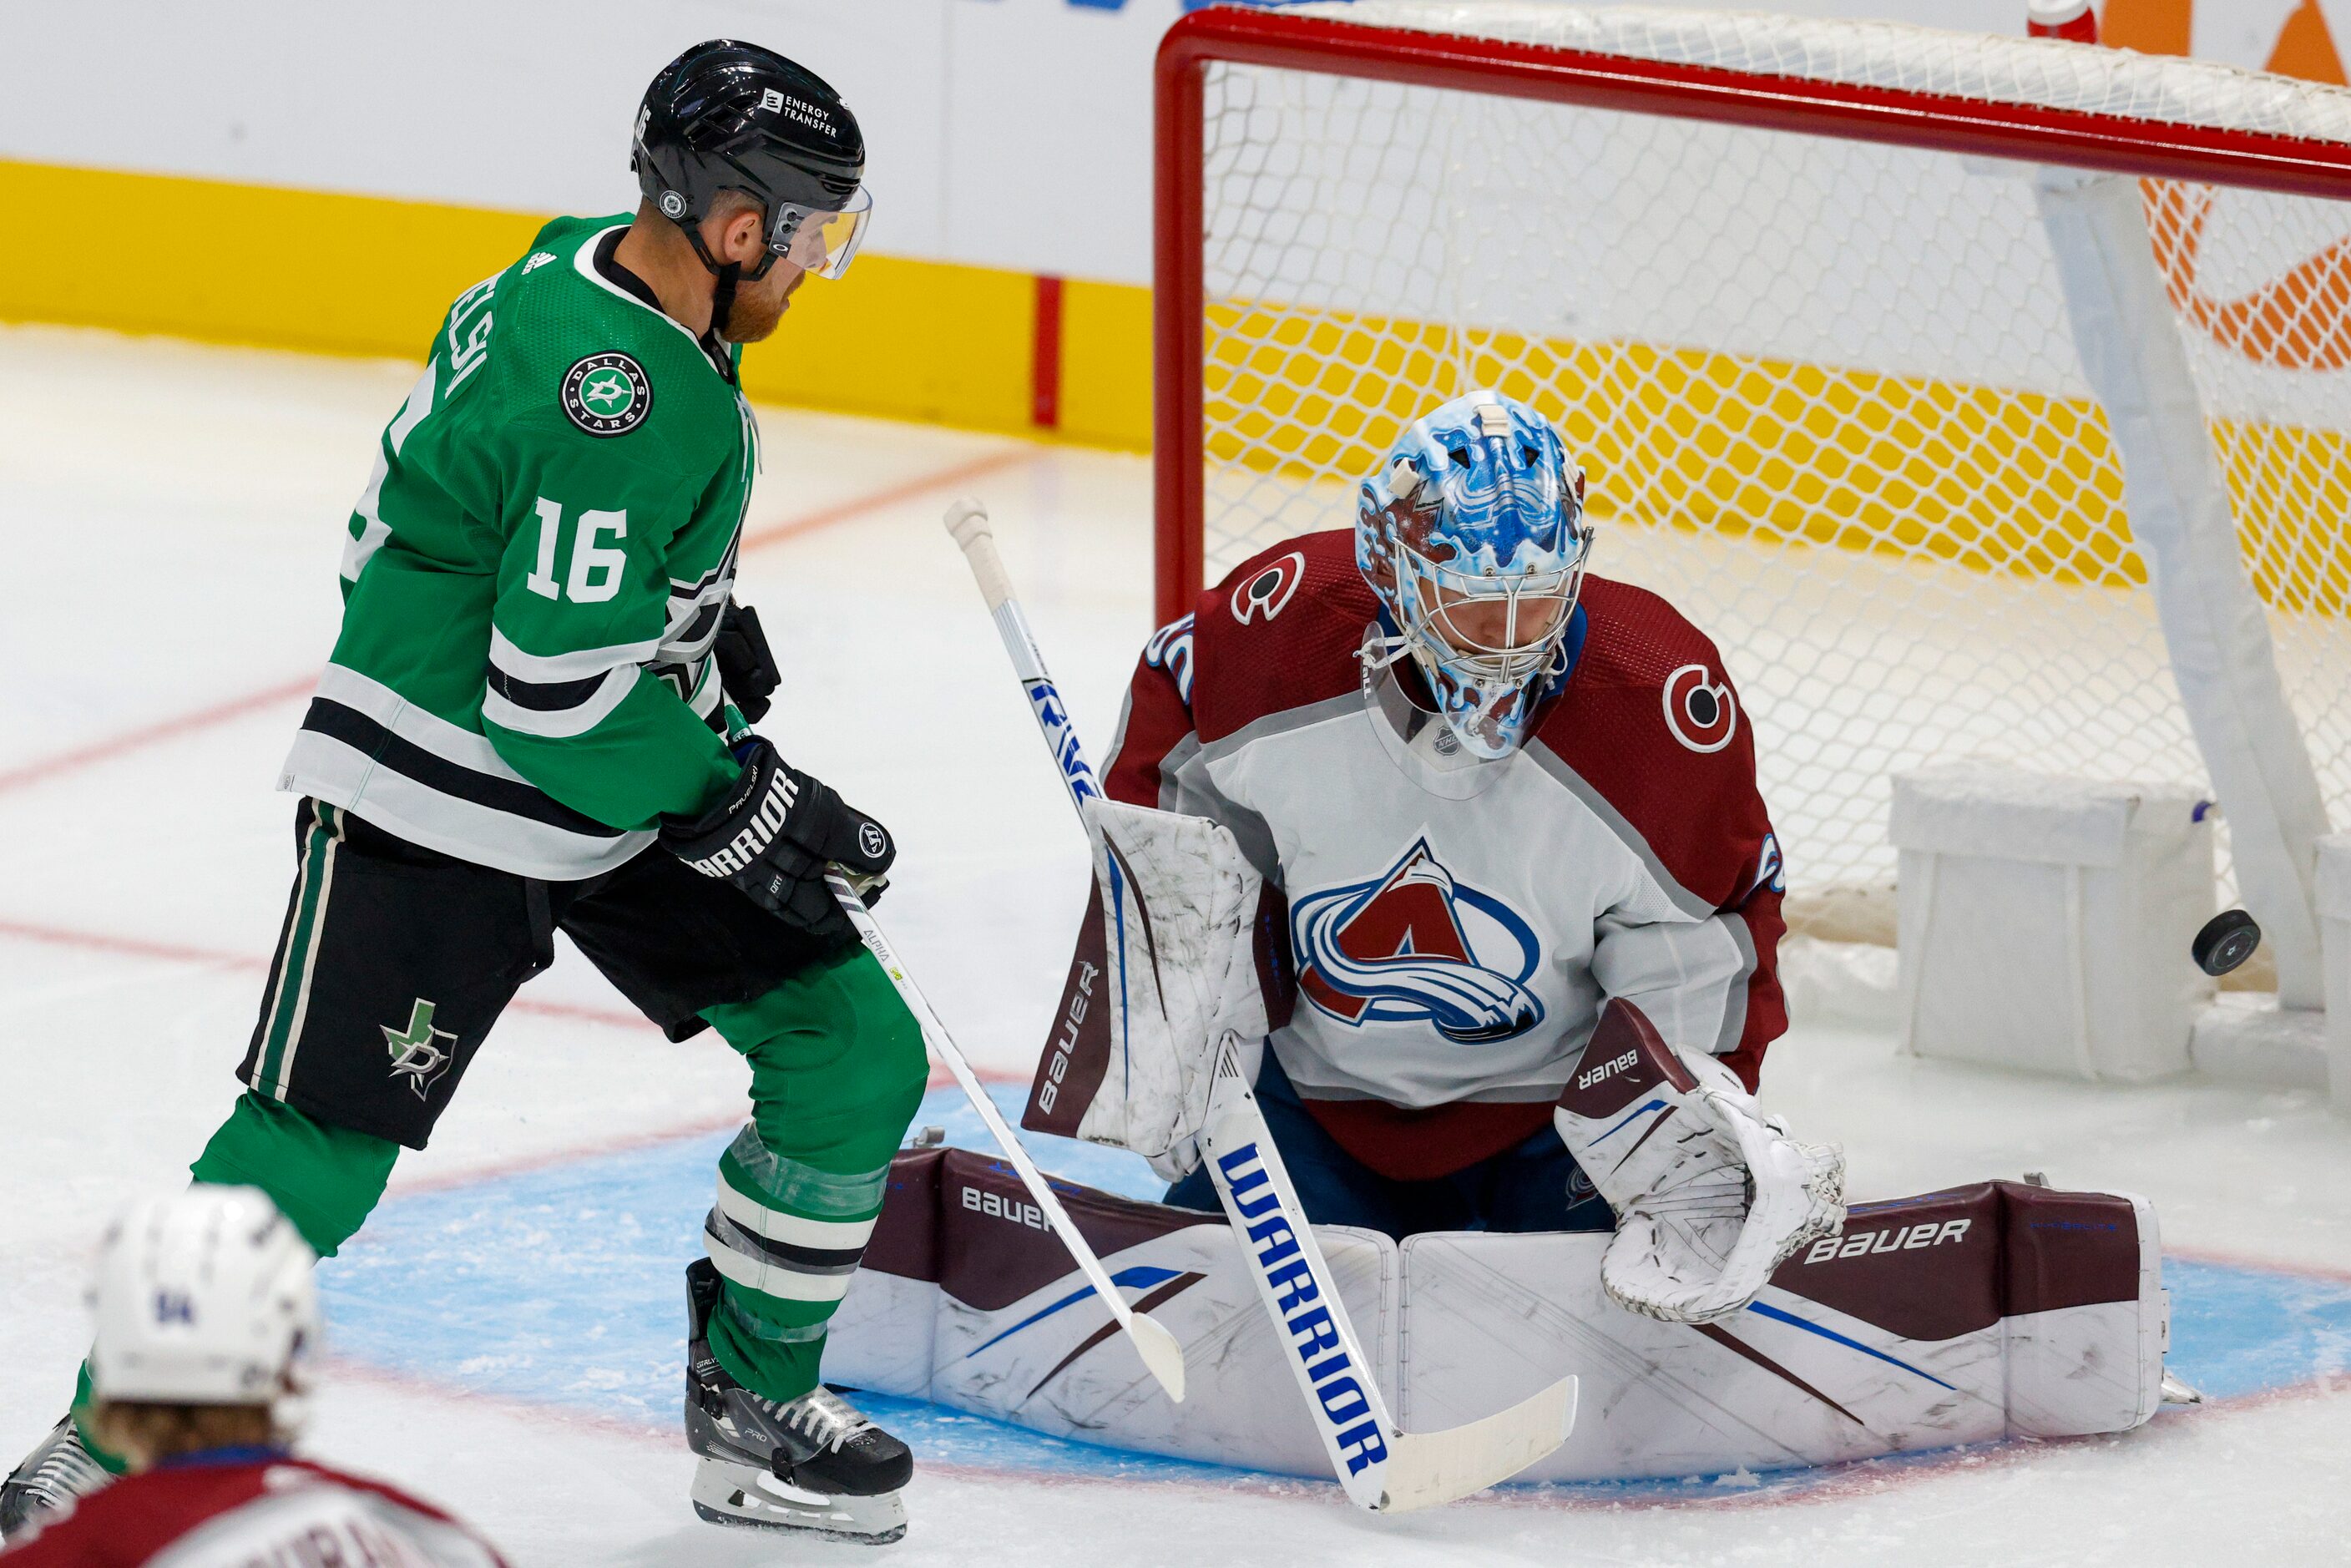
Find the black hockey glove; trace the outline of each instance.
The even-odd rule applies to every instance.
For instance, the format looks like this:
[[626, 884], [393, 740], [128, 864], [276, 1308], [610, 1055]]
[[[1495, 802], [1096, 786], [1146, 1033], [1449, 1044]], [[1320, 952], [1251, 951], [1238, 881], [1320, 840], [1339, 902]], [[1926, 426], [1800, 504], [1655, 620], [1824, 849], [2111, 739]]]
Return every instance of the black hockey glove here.
[[[659, 835], [663, 845], [700, 873], [729, 882], [786, 923], [820, 937], [852, 937], [853, 929], [823, 880], [828, 862], [839, 862], [853, 880], [882, 877], [894, 860], [894, 843], [881, 824], [849, 805], [830, 787], [783, 762], [770, 742], [756, 736], [736, 748], [745, 768], [737, 786], [723, 802], [695, 820], [664, 817]], [[869, 905], [878, 898], [878, 887], [864, 892]]]
[[739, 605], [729, 597], [712, 648], [726, 695], [748, 722], [758, 723], [769, 710], [773, 695], [779, 683], [779, 673], [754, 608]]

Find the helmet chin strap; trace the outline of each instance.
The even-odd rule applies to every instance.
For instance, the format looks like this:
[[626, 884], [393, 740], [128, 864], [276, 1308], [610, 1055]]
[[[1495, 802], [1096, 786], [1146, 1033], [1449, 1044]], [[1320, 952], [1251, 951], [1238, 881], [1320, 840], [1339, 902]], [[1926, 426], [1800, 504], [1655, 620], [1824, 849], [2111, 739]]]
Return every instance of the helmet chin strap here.
[[730, 318], [742, 272], [740, 263], [729, 262], [717, 268], [712, 308], [712, 318], [705, 337], [716, 346], [718, 356], [724, 358], [724, 329]]
[[741, 281], [757, 282], [766, 277], [777, 259], [776, 252], [765, 248], [758, 265], [747, 272], [742, 264], [731, 261], [722, 264], [712, 256], [700, 233], [698, 223], [675, 220], [701, 262], [715, 277], [711, 320], [701, 340], [705, 350], [731, 382], [734, 376], [725, 332]]

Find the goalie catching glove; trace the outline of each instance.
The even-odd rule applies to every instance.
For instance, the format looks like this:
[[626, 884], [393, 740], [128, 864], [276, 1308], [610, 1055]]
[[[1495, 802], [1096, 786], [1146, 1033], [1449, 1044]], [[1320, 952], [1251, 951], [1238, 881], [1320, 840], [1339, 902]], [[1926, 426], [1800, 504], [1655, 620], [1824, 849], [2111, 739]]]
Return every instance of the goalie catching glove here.
[[823, 879], [829, 862], [838, 862], [870, 904], [877, 900], [896, 851], [890, 836], [877, 821], [850, 806], [830, 787], [785, 763], [768, 740], [755, 736], [735, 747], [744, 772], [726, 799], [696, 819], [664, 818], [659, 833], [663, 846], [704, 875], [727, 881], [788, 924], [820, 937], [855, 940], [855, 933]]
[[1832, 1147], [1798, 1143], [1777, 1118], [1765, 1118], [1734, 1075], [1712, 1057], [1668, 1047], [1639, 1008], [1619, 998], [1608, 1003], [1553, 1115], [1565, 1145], [1618, 1217], [1617, 1234], [1604, 1254], [1601, 1282], [1610, 1297], [1629, 1310], [1665, 1322], [1713, 1322], [1744, 1311], [1786, 1258], [1816, 1239], [1841, 1233], [1844, 1218], [1842, 1153]]

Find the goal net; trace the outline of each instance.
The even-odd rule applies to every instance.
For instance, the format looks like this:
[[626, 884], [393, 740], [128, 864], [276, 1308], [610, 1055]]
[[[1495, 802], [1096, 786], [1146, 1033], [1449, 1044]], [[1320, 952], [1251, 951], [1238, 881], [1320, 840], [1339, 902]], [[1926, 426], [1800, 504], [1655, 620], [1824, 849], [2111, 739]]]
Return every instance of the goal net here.
[[[2211, 788], [2213, 736], [2231, 723], [2223, 694], [2199, 723], [2175, 674], [2179, 603], [2158, 604], [2114, 429], [2082, 351], [2084, 324], [2050, 221], [2051, 192], [2123, 183], [2163, 282], [2155, 305], [2180, 341], [2228, 515], [2183, 551], [2225, 614], [2230, 571], [2288, 721], [2234, 771], [2313, 769], [2326, 801], [2351, 799], [2351, 93], [2196, 62], [1903, 26], [1629, 7], [1365, 0], [1268, 11], [1211, 8], [1179, 22], [1162, 52], [1159, 103], [1158, 586], [1163, 619], [1184, 612], [1201, 585], [1282, 536], [1351, 524], [1353, 491], [1408, 418], [1467, 389], [1498, 387], [1552, 416], [1588, 470], [1597, 571], [1657, 589], [1717, 641], [1749, 709], [1798, 917], [1827, 922], [1891, 883], [1890, 777], [1925, 763], [1981, 756], [2049, 773]], [[2146, 332], [2107, 324], [2127, 356]]]

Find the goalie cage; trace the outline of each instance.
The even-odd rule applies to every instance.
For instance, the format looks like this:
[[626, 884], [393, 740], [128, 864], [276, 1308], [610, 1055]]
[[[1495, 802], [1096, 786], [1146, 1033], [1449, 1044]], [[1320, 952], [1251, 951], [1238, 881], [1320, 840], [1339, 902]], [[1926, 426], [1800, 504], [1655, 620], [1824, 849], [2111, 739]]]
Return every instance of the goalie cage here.
[[1493, 385], [1552, 416], [1590, 472], [1598, 570], [1656, 589], [1717, 640], [1757, 728], [1762, 786], [1785, 849], [1794, 928], [1890, 942], [1894, 852], [1885, 833], [1893, 776], [1959, 756], [2196, 789], [2224, 809], [2221, 882], [2261, 918], [2286, 1006], [2321, 1004], [2314, 844], [2351, 782], [2351, 92], [2183, 59], [1885, 24], [1625, 7], [1360, 0], [1268, 10], [1216, 5], [1179, 19], [1160, 48], [1156, 103], [1156, 603], [1163, 623], [1188, 612], [1201, 585], [1283, 536], [1351, 523], [1353, 490], [1405, 422], [1439, 397]]

